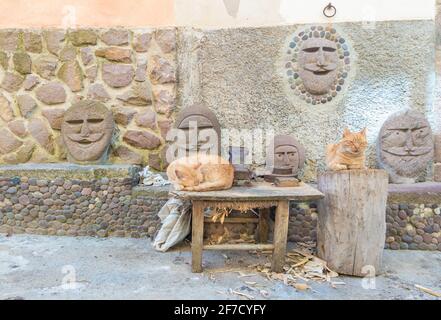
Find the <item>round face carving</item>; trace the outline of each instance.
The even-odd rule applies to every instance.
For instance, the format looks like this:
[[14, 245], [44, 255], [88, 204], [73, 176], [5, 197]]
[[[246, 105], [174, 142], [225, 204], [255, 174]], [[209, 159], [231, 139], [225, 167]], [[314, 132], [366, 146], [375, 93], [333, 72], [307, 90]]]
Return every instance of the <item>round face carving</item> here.
[[185, 141], [178, 141], [178, 147], [186, 151], [186, 153], [198, 152], [205, 153], [215, 152], [218, 155], [220, 151], [220, 125], [215, 115], [211, 110], [204, 106], [199, 104], [195, 104], [182, 110], [175, 123], [177, 128], [184, 131], [186, 137]]
[[429, 124], [424, 115], [416, 111], [408, 110], [406, 111], [397, 113], [388, 118], [383, 125], [380, 131], [378, 146], [379, 159], [381, 164], [392, 173], [392, 182], [400, 183], [399, 177], [412, 179], [413, 181], [406, 180], [405, 182], [413, 182], [426, 168], [429, 161], [433, 160], [433, 143], [432, 132]]
[[101, 159], [110, 145], [114, 128], [114, 122], [112, 112], [106, 108], [104, 104], [94, 101], [80, 101], [68, 109], [65, 114], [61, 128], [61, 134], [69, 154], [74, 161], [83, 162], [93, 162]]
[[339, 35], [333, 27], [312, 26], [296, 32], [288, 38], [284, 66], [286, 71], [286, 77], [290, 90], [298, 97], [306, 102], [314, 105], [327, 103], [336, 97], [338, 93], [342, 91], [344, 86], [348, 79], [350, 68], [350, 53], [347, 41]]
[[267, 152], [267, 158], [266, 162], [267, 168], [272, 174], [279, 175], [294, 175], [303, 167], [305, 160], [305, 149], [298, 141], [291, 136], [287, 135], [277, 135], [269, 146]]
[[328, 92], [337, 79], [338, 58], [337, 49], [335, 42], [326, 39], [318, 38], [311, 38], [304, 42], [298, 56], [299, 75], [303, 82], [305, 89], [309, 92], [316, 95], [322, 95]]

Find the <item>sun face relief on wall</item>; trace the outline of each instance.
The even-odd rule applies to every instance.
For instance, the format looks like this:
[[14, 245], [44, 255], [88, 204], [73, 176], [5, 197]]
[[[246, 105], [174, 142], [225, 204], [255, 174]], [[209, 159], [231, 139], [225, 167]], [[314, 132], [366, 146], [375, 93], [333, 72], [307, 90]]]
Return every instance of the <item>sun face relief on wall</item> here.
[[339, 94], [347, 83], [349, 73], [351, 60], [350, 56], [349, 45], [346, 40], [337, 33], [337, 30], [331, 27], [315, 26], [301, 28], [287, 38], [287, 47], [284, 47], [285, 51], [284, 60], [284, 70], [286, 79], [289, 85], [290, 91], [307, 103], [315, 105], [328, 103]]

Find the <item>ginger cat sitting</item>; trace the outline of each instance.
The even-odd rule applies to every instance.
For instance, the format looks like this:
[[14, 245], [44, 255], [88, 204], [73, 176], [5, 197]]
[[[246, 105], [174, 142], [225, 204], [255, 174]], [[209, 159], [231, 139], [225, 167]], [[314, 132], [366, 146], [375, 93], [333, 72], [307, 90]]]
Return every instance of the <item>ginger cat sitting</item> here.
[[173, 183], [175, 190], [196, 191], [208, 191], [230, 189], [233, 183], [234, 173], [234, 166], [220, 156], [214, 155], [196, 154], [191, 156], [181, 158], [174, 161], [167, 167], [167, 173], [169, 180]]
[[326, 151], [326, 164], [328, 169], [334, 171], [352, 169], [366, 169], [365, 164], [365, 150], [367, 146], [366, 133], [366, 128], [357, 133], [351, 133], [346, 127], [343, 134], [343, 139], [339, 143], [328, 145]]

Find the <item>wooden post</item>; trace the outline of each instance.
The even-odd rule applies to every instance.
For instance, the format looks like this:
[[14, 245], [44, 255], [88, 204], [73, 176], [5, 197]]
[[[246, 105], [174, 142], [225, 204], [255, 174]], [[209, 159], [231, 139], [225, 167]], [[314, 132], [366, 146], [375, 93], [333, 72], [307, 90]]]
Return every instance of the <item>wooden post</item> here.
[[270, 214], [270, 208], [262, 208], [260, 209], [259, 210], [259, 217], [258, 230], [259, 242], [262, 243], [267, 243], [268, 241], [269, 224]]
[[358, 276], [374, 275], [380, 272], [383, 250], [385, 242], [386, 226], [385, 215], [388, 190], [388, 174], [383, 170], [368, 169], [364, 170], [329, 171], [319, 175], [318, 180], [318, 189], [325, 194], [325, 198], [319, 201], [317, 235], [318, 256], [327, 262], [330, 268], [339, 273]]
[[191, 244], [192, 258], [192, 272], [197, 273], [202, 272], [202, 258], [203, 244], [204, 222], [204, 208], [201, 202], [197, 201], [193, 201], [192, 214], [192, 240]]
[[282, 272], [285, 261], [287, 238], [289, 218], [289, 201], [279, 201], [276, 210], [274, 230], [274, 241], [273, 239], [274, 247], [272, 265], [272, 271], [278, 273]]

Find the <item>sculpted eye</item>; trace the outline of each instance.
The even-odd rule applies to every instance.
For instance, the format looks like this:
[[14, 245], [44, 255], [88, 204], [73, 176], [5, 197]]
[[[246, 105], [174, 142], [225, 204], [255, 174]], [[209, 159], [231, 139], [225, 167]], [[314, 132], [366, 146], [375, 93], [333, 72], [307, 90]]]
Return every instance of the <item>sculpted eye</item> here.
[[323, 47], [323, 51], [330, 52], [334, 52], [337, 50], [335, 48], [329, 47]]
[[67, 120], [66, 122], [69, 124], [73, 125], [82, 124], [83, 122], [83, 120]]
[[87, 122], [90, 123], [100, 123], [105, 119], [88, 119]]
[[302, 50], [305, 52], [311, 53], [319, 51], [319, 47], [312, 47], [310, 48], [306, 48]]

